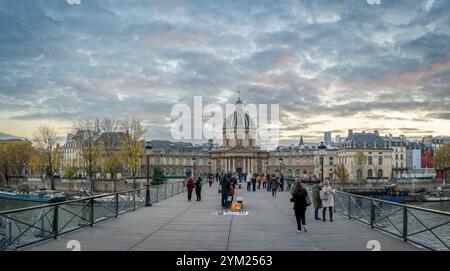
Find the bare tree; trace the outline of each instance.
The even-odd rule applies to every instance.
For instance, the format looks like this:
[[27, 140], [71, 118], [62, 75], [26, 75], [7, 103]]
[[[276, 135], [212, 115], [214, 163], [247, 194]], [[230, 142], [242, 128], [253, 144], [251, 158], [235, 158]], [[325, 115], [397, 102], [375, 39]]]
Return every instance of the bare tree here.
[[136, 177], [139, 166], [141, 159], [144, 155], [144, 146], [142, 138], [146, 131], [143, 124], [143, 120], [136, 118], [130, 119], [125, 119], [121, 121], [121, 131], [123, 135], [121, 147], [121, 152], [123, 160], [125, 164], [129, 169], [133, 180], [133, 189], [136, 189]]
[[33, 139], [33, 146], [39, 158], [40, 163], [42, 163], [41, 167], [45, 170], [46, 176], [51, 178], [51, 189], [54, 190], [55, 188], [54, 176], [57, 172], [59, 168], [61, 155], [57, 141], [57, 133], [55, 129], [45, 126], [41, 126]]
[[73, 124], [73, 129], [75, 137], [75, 144], [77, 152], [80, 157], [81, 163], [79, 166], [83, 168], [86, 172], [90, 182], [91, 186], [91, 191], [95, 191], [95, 188], [93, 175], [99, 159], [100, 157], [100, 147], [97, 140], [100, 134], [100, 123], [99, 119], [91, 120], [87, 119], [78, 121]]

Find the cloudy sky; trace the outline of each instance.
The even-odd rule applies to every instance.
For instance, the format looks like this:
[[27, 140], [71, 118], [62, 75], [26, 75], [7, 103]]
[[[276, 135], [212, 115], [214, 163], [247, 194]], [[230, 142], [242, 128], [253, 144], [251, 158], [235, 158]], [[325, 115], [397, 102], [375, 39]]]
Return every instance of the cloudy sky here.
[[159, 1], [137, 0], [81, 0], [81, 5], [69, 5], [66, 0], [0, 0], [0, 132], [31, 137], [38, 126], [44, 124], [54, 126], [62, 135], [67, 133], [73, 120], [101, 116], [141, 116], [149, 128], [149, 138], [170, 138], [170, 113], [173, 105], [179, 103], [192, 104], [194, 95], [202, 96], [205, 103], [233, 103], [239, 90], [245, 103], [280, 104], [282, 139], [297, 142], [301, 133], [308, 141], [319, 140], [324, 130], [343, 135], [347, 129], [364, 130], [378, 129], [383, 133], [416, 137], [427, 135], [450, 135], [450, 0], [381, 0], [381, 4], [368, 4], [367, 0], [327, 1], [321, 0], [299, 1], [275, 1], [163, 0]]

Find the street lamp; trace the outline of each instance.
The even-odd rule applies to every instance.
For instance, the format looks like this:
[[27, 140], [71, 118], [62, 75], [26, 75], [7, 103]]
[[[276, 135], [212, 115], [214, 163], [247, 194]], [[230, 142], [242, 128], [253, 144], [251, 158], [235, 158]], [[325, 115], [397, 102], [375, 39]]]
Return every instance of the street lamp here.
[[279, 160], [279, 165], [280, 169], [279, 170], [280, 174], [280, 178], [282, 173], [282, 168], [283, 158], [280, 157]]
[[146, 206], [152, 206], [150, 195], [150, 159], [151, 151], [153, 147], [150, 141], [146, 141], [145, 146], [145, 153], [147, 160], [147, 175], [146, 194]]
[[324, 142], [321, 142], [318, 148], [319, 150], [320, 159], [321, 173], [321, 181], [323, 184], [324, 180], [323, 170], [324, 164], [324, 154], [326, 147], [323, 143]]
[[211, 161], [208, 161], [208, 175], [212, 174], [211, 173]]
[[195, 177], [196, 161], [198, 159], [196, 157], [192, 157], [193, 168], [192, 177], [196, 178]]

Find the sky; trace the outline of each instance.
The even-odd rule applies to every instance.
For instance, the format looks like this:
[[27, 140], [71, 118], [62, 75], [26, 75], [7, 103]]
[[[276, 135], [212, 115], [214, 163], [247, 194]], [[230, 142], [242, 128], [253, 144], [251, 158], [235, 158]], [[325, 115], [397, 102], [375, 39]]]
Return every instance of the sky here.
[[234, 103], [239, 92], [244, 103], [265, 104], [279, 104], [282, 142], [297, 143], [301, 134], [306, 141], [319, 141], [325, 131], [344, 136], [348, 129], [371, 131], [377, 128], [383, 134], [405, 135], [414, 139], [429, 135], [450, 135], [450, 0], [381, 0], [380, 4], [370, 0], [249, 1], [191, 0], [187, 1], [169, 0], [154, 1], [142, 0], [81, 0], [79, 4], [68, 4], [73, 0], [0, 0], [0, 132], [31, 138], [39, 126], [48, 125], [56, 128], [62, 137], [69, 132], [73, 121], [104, 116], [121, 118], [134, 116], [142, 118], [148, 128], [147, 138], [171, 140], [171, 108], [178, 103], [193, 105], [194, 96], [202, 96], [204, 103]]

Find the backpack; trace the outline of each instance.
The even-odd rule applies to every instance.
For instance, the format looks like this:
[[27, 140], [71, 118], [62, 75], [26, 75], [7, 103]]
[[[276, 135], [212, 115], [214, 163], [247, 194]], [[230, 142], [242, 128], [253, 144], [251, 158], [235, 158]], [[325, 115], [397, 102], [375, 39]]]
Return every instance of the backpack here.
[[321, 190], [320, 193], [320, 199], [324, 201], [327, 201], [329, 197], [329, 191], [327, 190]]

